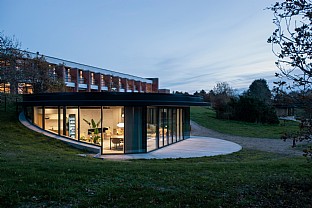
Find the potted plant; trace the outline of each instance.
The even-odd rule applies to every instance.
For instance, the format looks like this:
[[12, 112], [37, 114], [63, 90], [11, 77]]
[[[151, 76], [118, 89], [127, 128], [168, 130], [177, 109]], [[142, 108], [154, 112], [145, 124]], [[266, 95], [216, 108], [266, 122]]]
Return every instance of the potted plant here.
[[95, 119], [91, 119], [91, 121], [90, 122], [85, 119], [82, 119], [89, 125], [90, 129], [94, 129], [94, 133], [93, 131], [91, 136], [93, 140], [93, 144], [94, 142], [95, 144], [99, 142], [98, 141], [101, 137], [99, 135], [99, 131], [98, 127], [101, 121], [100, 119], [96, 124], [94, 120]]

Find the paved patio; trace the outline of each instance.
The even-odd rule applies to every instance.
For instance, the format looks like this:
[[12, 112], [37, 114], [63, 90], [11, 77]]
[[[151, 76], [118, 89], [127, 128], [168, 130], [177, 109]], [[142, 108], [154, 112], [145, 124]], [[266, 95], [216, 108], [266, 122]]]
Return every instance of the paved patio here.
[[109, 155], [98, 155], [97, 157], [99, 158], [116, 160], [139, 159], [155, 159], [178, 158], [189, 158], [209, 156], [223, 155], [228, 154], [239, 151], [243, 148], [236, 143], [214, 138], [193, 136], [190, 138], [182, 141], [172, 145], [153, 151], [148, 153], [138, 154]]

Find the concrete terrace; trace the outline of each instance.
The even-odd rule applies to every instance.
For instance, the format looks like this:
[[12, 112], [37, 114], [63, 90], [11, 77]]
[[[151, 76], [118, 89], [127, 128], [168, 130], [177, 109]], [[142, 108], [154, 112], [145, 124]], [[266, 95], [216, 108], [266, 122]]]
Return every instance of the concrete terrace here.
[[243, 148], [241, 146], [233, 142], [207, 137], [203, 137], [193, 136], [190, 138], [154, 151], [148, 153], [136, 154], [111, 155], [99, 155], [98, 158], [107, 159], [121, 160], [134, 159], [164, 159], [173, 158], [171, 159], [180, 158], [192, 158], [197, 157], [212, 156], [230, 154], [239, 151]]
[[139, 159], [152, 159], [185, 158], [189, 158], [221, 155], [230, 154], [239, 151], [243, 148], [241, 146], [233, 142], [228, 141], [209, 137], [195, 136], [191, 136], [191, 138], [187, 139], [154, 151], [148, 153], [134, 154], [105, 155], [100, 155], [100, 147], [79, 142], [60, 136], [54, 134], [47, 131], [43, 130], [27, 121], [27, 120], [22, 112], [19, 117], [20, 122], [25, 126], [30, 129], [37, 132], [56, 139], [60, 140], [80, 149], [84, 149], [91, 152], [98, 153], [94, 157], [104, 159], [118, 160]]

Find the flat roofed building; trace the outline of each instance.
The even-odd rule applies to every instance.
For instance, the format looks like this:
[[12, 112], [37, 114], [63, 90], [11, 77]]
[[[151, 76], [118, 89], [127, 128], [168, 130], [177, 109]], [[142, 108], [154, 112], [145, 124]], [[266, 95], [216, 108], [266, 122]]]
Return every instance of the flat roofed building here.
[[175, 143], [190, 137], [190, 106], [201, 106], [206, 104], [201, 97], [177, 94], [147, 93], [104, 92], [92, 92], [68, 93], [55, 93], [24, 95], [22, 103], [26, 117], [33, 124], [45, 130], [81, 143], [86, 143], [101, 147], [101, 154], [143, 153], [152, 151]]
[[[45, 81], [50, 79], [59, 80], [65, 87], [62, 92], [36, 93], [36, 83], [31, 82], [31, 75], [25, 76], [21, 80], [12, 79], [11, 83], [1, 76], [0, 92], [25, 94], [21, 103], [26, 118], [29, 122], [45, 131], [55, 134], [78, 146], [90, 145], [96, 149], [100, 149], [102, 154], [146, 153], [170, 145], [190, 137], [190, 106], [197, 106], [206, 105], [201, 97], [177, 94], [169, 94], [170, 90], [159, 90], [158, 78], [144, 78], [100, 68], [77, 63], [47, 56], [43, 56], [44, 63], [42, 69], [48, 77]], [[17, 70], [21, 75], [29, 69], [36, 69], [34, 64], [39, 64], [39, 54], [25, 52], [25, 56], [14, 62], [14, 66], [9, 62], [1, 62], [2, 69]]]

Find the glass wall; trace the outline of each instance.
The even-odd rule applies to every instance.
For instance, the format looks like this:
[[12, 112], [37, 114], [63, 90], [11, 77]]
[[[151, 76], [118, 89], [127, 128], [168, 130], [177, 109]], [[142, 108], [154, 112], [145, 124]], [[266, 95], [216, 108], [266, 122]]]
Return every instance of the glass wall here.
[[[101, 129], [101, 107], [87, 106], [89, 107], [80, 107], [80, 136], [79, 140], [85, 142], [89, 143], [96, 144], [100, 145], [102, 132]], [[68, 118], [71, 120], [75, 120], [75, 115], [71, 114], [68, 114]], [[76, 116], [76, 119], [78, 119], [78, 116]], [[69, 136], [72, 137], [72, 135]]]
[[[186, 112], [183, 108], [167, 107], [169, 108], [159, 107], [148, 107], [147, 110], [147, 152], [166, 146], [184, 139], [184, 129], [189, 128], [189, 122], [184, 122], [184, 115], [182, 115]], [[189, 129], [188, 131], [185, 133], [189, 133]]]
[[182, 119], [183, 121], [182, 116], [182, 109], [177, 109], [176, 120], [177, 118], [177, 141], [183, 140], [183, 126]]
[[123, 106], [105, 106], [107, 107], [103, 107], [102, 113], [103, 121], [103, 143], [102, 147], [103, 147], [102, 151], [104, 154], [123, 153], [124, 151], [124, 125], [125, 127], [124, 119], [125, 115]]
[[35, 108], [34, 106], [34, 119], [33, 123], [39, 127], [43, 128], [42, 117], [43, 119], [43, 108], [41, 107], [36, 106]]
[[32, 108], [27, 107], [25, 112], [28, 119], [32, 121], [36, 125], [48, 131], [74, 139], [79, 141], [102, 146], [102, 153], [105, 154], [148, 152], [174, 143], [190, 137], [189, 108], [161, 107], [136, 107], [110, 106], [38, 106]]
[[58, 121], [59, 117], [58, 116], [58, 107], [50, 107], [48, 106], [44, 108], [44, 129], [52, 132], [58, 134], [58, 127], [59, 129]]
[[179, 120], [177, 118], [177, 110], [179, 109], [173, 108], [172, 111], [172, 137], [173, 143], [177, 142], [177, 125], [179, 122]]
[[173, 121], [172, 112], [172, 108], [168, 108], [170, 109], [167, 109], [167, 135], [166, 134], [168, 143], [168, 145], [172, 144], [173, 140]]
[[29, 121], [33, 123], [34, 119], [34, 108], [29, 106], [27, 107], [25, 107], [24, 110], [25, 116], [27, 119]]
[[18, 83], [18, 94], [32, 94], [33, 92], [33, 85], [28, 83]]
[[[65, 128], [63, 127], [63, 135], [65, 135], [73, 139], [79, 140], [78, 139], [78, 107], [74, 107], [70, 106], [68, 107], [63, 107], [63, 119], [65, 119]], [[64, 128], [65, 130], [66, 128], [66, 132], [64, 132]], [[63, 121], [63, 125], [64, 127], [64, 120]], [[64, 117], [64, 115], [66, 115], [65, 118]]]
[[165, 119], [166, 117], [165, 112], [163, 108], [159, 108], [159, 122], [158, 120], [159, 124], [159, 147], [163, 147], [164, 145], [165, 128]]
[[0, 83], [0, 93], [10, 93], [10, 84], [8, 83]]
[[158, 120], [158, 110], [159, 109], [155, 108], [148, 107], [147, 110], [147, 151], [151, 151], [157, 149], [158, 147], [157, 142], [158, 144], [157, 139], [159, 135]]
[[183, 118], [181, 123], [183, 123], [183, 139], [189, 138], [190, 136], [191, 129], [190, 126], [190, 108], [183, 108], [182, 118]]

